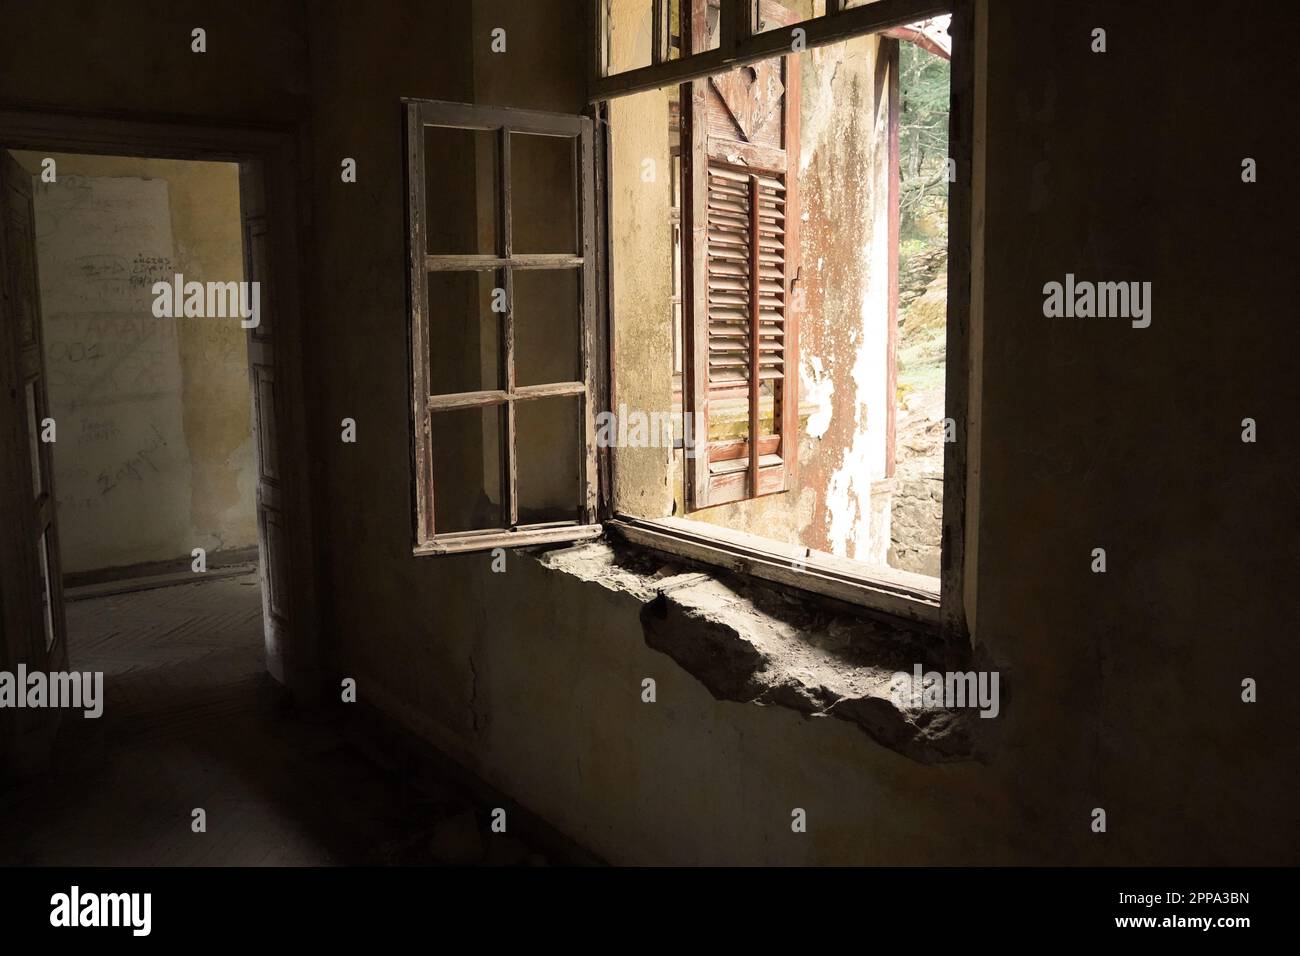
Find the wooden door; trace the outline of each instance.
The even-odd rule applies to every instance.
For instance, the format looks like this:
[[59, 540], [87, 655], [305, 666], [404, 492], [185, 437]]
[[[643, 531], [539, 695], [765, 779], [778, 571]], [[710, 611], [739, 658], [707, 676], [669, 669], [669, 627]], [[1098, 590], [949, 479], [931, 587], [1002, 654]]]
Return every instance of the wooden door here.
[[249, 330], [248, 343], [252, 414], [257, 466], [256, 503], [259, 538], [259, 564], [267, 669], [282, 683], [286, 682], [285, 657], [290, 629], [290, 556], [286, 533], [285, 492], [277, 426], [283, 397], [277, 386], [274, 340], [276, 323], [274, 290], [267, 287], [271, 273], [269, 232], [264, 181], [260, 164], [249, 162], [240, 166], [240, 195], [245, 281], [259, 283], [260, 322]]
[[[53, 444], [43, 438], [58, 439], [57, 422], [50, 429], [46, 388], [31, 176], [6, 150], [0, 148], [0, 391], [0, 501], [4, 510], [0, 526], [0, 614], [4, 629], [0, 645], [0, 670], [13, 672], [20, 663], [30, 671], [54, 671], [67, 669], [66, 629], [63, 608], [53, 469]], [[41, 761], [57, 728], [59, 710], [52, 709], [0, 711], [0, 725], [10, 760], [21, 767]]]

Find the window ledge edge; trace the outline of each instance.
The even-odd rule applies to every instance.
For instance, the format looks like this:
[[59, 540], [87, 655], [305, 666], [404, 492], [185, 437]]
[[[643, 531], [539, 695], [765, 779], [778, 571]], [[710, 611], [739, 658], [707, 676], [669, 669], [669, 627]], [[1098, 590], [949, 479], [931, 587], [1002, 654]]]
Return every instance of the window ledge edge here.
[[872, 579], [867, 575], [853, 575], [812, 558], [799, 569], [792, 557], [758, 547], [717, 540], [673, 526], [663, 520], [617, 516], [605, 522], [607, 529], [627, 543], [760, 579], [768, 583], [840, 601], [865, 611], [885, 615], [914, 627], [938, 632], [941, 626], [939, 594], [903, 584]]

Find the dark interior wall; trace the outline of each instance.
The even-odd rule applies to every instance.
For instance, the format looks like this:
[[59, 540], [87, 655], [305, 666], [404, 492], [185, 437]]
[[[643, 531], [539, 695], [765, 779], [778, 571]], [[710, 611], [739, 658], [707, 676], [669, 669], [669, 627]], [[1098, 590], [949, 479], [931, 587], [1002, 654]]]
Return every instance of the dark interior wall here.
[[[230, 0], [218, 4], [197, 0], [134, 0], [129, 4], [74, 0], [52, 3], [12, 1], [0, 4], [4, 24], [0, 34], [0, 105], [40, 106], [84, 112], [163, 114], [243, 121], [281, 122], [305, 115], [308, 85], [305, 24], [302, 0]], [[207, 32], [207, 53], [191, 53], [191, 30], [202, 27]]]
[[[1007, 760], [1024, 766], [1014, 793], [1027, 824], [1044, 832], [1044, 855], [1123, 861], [1296, 861], [1300, 837], [1286, 804], [1296, 785], [1295, 696], [1275, 678], [1295, 668], [1296, 589], [1269, 585], [1294, 575], [1294, 548], [1284, 540], [1297, 525], [1297, 447], [1285, 434], [1294, 416], [1295, 292], [1287, 270], [1277, 268], [1276, 244], [1297, 221], [1296, 192], [1286, 164], [1298, 147], [1289, 99], [1295, 86], [1289, 26], [1244, 36], [1182, 16], [1189, 8], [1158, 4], [1039, 4], [998, 1], [989, 10], [988, 167], [977, 631], [1014, 669]], [[1069, 272], [1082, 279], [1151, 281], [1154, 317], [1146, 330], [1119, 319], [1046, 319], [1041, 286]], [[1110, 834], [1094, 840], [1076, 821], [1094, 805], [1110, 808]], [[1258, 1], [1233, 8], [1238, 23], [1277, 16], [1276, 7]], [[1272, 689], [1252, 706], [1239, 700], [1246, 676]], [[1240, 441], [1245, 416], [1262, 423], [1257, 445]], [[1242, 183], [1242, 157], [1258, 159], [1260, 182]], [[1108, 573], [1090, 574], [1090, 552], [1105, 547]], [[1090, 53], [1090, 33], [1106, 28], [1108, 52]]]
[[[486, 555], [417, 560], [411, 557], [406, 316], [407, 258], [401, 96], [524, 107], [547, 105], [573, 112], [581, 107], [586, 75], [564, 69], [582, 55], [581, 3], [574, 0], [559, 11], [531, 4], [471, 3], [320, 4], [311, 6], [313, 156], [322, 173], [316, 185], [314, 235], [317, 269], [332, 280], [317, 287], [319, 416], [322, 523], [332, 540], [352, 542], [323, 556], [341, 671], [356, 677], [392, 710], [408, 707], [456, 733], [473, 731], [475, 687], [470, 650], [489, 624], [482, 580], [491, 559]], [[358, 420], [358, 444], [338, 443], [338, 421], [345, 416]], [[358, 183], [342, 184], [336, 172], [344, 155], [358, 159]], [[506, 29], [507, 54], [491, 53], [491, 30]], [[446, 213], [455, 216], [464, 198], [452, 195]], [[478, 342], [451, 342], [446, 347], [478, 351]], [[453, 195], [463, 176], [442, 184]], [[455, 159], [446, 156], [447, 172], [456, 172]], [[505, 621], [496, 633], [514, 632]], [[444, 212], [435, 202], [431, 217]]]
[[[843, 721], [810, 721], [788, 710], [719, 702], [666, 657], [645, 647], [635, 598], [510, 555], [507, 574], [492, 574], [489, 556], [411, 558], [406, 322], [406, 252], [400, 96], [416, 96], [573, 111], [582, 106], [586, 48], [580, 1], [225, 4], [211, 21], [206, 66], [188, 61], [189, 4], [159, 3], [100, 13], [92, 3], [0, 6], [0, 102], [269, 121], [310, 117], [310, 235], [304, 238], [322, 613], [338, 671], [358, 679], [359, 693], [597, 852], [616, 862], [1294, 862], [1300, 845], [1290, 803], [1298, 781], [1290, 673], [1296, 668], [1292, 533], [1297, 524], [1294, 376], [1294, 298], [1276, 246], [1295, 224], [1289, 29], [1258, 31], [1234, 46], [1215, 30], [1116, 2], [1078, 6], [999, 0], [989, 9], [986, 254], [978, 495], [971, 506], [980, 525], [974, 635], [1004, 666], [1003, 739], [988, 764], [924, 767], [883, 749]], [[1044, 319], [1041, 286], [1069, 271], [1081, 278], [1152, 281], [1155, 314], [1148, 330], [1113, 319]], [[1236, 7], [1239, 23], [1278, 22], [1272, 4]], [[493, 60], [488, 33], [506, 26], [510, 53]], [[659, 704], [639, 703], [641, 677], [658, 678]], [[793, 806], [809, 809], [809, 834], [788, 832]], [[1260, 703], [1240, 703], [1242, 677], [1261, 681]], [[1241, 157], [1259, 159], [1260, 183], [1241, 183]], [[1090, 30], [1106, 27], [1110, 52], [1089, 54]], [[1241, 444], [1240, 420], [1259, 420], [1259, 443]], [[340, 418], [357, 419], [358, 443], [339, 442]], [[1109, 833], [1091, 834], [1089, 812], [1107, 808]], [[338, 181], [343, 157], [358, 159], [358, 183]], [[1107, 548], [1108, 573], [1089, 573], [1092, 548]], [[226, 54], [215, 47], [225, 33], [239, 38]]]
[[[330, 595], [325, 613], [341, 673], [357, 678], [369, 701], [391, 700], [460, 730], [472, 681], [464, 651], [450, 635], [469, 634], [482, 627], [482, 609], [474, 606], [471, 559], [453, 558], [446, 566], [412, 558], [407, 320], [407, 259], [402, 96], [468, 102], [473, 98], [470, 4], [460, 2], [356, 4], [341, 1], [309, 5], [312, 71], [312, 156], [320, 176], [313, 181], [313, 273], [323, 279], [309, 294], [319, 333], [312, 347], [317, 390], [317, 487], [322, 541], [334, 542], [321, 557], [322, 587]], [[339, 421], [347, 416], [357, 421], [357, 444], [339, 442]], [[357, 159], [357, 183], [344, 184], [338, 172], [345, 156]]]
[[[322, 523], [331, 540], [350, 542], [322, 556], [326, 589], [333, 594], [331, 617], [339, 668], [368, 688], [371, 700], [417, 724], [458, 752], [471, 748], [479, 714], [472, 648], [490, 632], [513, 641], [520, 631], [511, 620], [492, 621], [493, 598], [484, 593], [489, 554], [417, 560], [411, 556], [406, 318], [407, 258], [401, 96], [578, 112], [584, 101], [582, 2], [562, 4], [471, 3], [313, 4], [311, 8], [313, 151], [322, 174], [316, 188], [314, 236], [319, 275], [332, 277], [317, 288], [319, 416]], [[358, 158], [358, 184], [343, 185], [335, 172], [343, 155]], [[358, 420], [359, 442], [346, 446], [336, 440], [343, 416]], [[506, 29], [507, 54], [491, 53], [491, 31]], [[455, 216], [463, 199], [452, 198], [446, 212]], [[477, 342], [451, 343], [447, 347], [477, 350]], [[457, 747], [440, 739], [450, 732]]]

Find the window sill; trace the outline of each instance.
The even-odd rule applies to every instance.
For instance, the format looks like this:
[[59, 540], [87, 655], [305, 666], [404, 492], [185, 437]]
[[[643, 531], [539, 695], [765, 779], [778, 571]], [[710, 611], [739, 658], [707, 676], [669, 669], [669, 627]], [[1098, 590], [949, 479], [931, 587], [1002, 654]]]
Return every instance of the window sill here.
[[940, 625], [939, 593], [932, 579], [908, 572], [873, 568], [869, 575], [858, 563], [815, 552], [797, 562], [794, 554], [768, 539], [709, 524], [705, 534], [696, 523], [673, 518], [652, 519], [621, 517], [606, 522], [607, 529], [628, 543], [757, 578], [781, 586], [810, 592], [894, 617], [923, 628], [937, 630]]
[[492, 529], [440, 535], [415, 545], [412, 549], [413, 556], [439, 555], [474, 552], [497, 548], [513, 548], [578, 541], [599, 537], [605, 531], [600, 524], [579, 525], [571, 522], [564, 522], [551, 525], [525, 526], [514, 529]]
[[808, 718], [835, 718], [853, 724], [876, 743], [923, 764], [985, 759], [996, 743], [997, 721], [981, 720], [972, 708], [919, 707], [895, 694], [899, 673], [969, 668], [971, 655], [935, 641], [930, 627], [882, 617], [808, 593], [791, 593], [751, 577], [701, 571], [696, 563], [665, 557], [658, 549], [620, 544], [621, 526], [614, 541], [585, 542], [567, 548], [530, 552], [544, 569], [627, 597], [637, 609], [645, 645], [663, 654], [702, 684], [716, 700], [788, 709]]

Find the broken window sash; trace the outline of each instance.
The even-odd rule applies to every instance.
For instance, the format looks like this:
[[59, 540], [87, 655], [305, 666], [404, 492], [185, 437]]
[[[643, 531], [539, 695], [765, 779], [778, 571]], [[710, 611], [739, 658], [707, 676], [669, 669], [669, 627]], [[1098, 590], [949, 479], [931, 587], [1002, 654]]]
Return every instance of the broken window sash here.
[[812, 0], [810, 17], [795, 22], [806, 5], [789, 0], [591, 0], [592, 49], [589, 97], [592, 102], [699, 79], [738, 66], [905, 25], [950, 13], [959, 0]]

